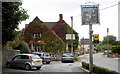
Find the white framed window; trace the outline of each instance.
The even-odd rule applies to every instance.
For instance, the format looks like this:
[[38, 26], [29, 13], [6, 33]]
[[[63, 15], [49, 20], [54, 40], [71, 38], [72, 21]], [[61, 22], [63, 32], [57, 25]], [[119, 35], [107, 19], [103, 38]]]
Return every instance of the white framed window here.
[[41, 33], [33, 33], [33, 38], [37, 38], [35, 37], [41, 38]]
[[33, 44], [33, 50], [36, 51], [41, 51], [41, 47], [38, 45]]

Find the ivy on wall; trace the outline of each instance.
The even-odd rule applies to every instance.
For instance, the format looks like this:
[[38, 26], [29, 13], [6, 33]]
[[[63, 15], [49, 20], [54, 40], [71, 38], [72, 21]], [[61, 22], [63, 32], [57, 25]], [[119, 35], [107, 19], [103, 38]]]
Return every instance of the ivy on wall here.
[[[29, 24], [27, 28], [25, 28], [24, 34], [24, 38], [25, 42], [29, 43], [27, 44], [32, 44], [30, 43], [34, 42], [34, 44], [37, 44], [41, 46], [42, 50], [46, 51], [47, 52], [55, 53], [56, 52], [60, 52], [64, 51], [64, 49], [65, 45], [63, 41], [50, 27], [45, 24], [43, 24], [43, 22], [37, 17], [30, 23]], [[33, 38], [33, 33], [41, 33], [41, 37], [39, 38]], [[39, 41], [44, 41], [44, 42], [40, 44], [40, 43], [37, 42]], [[35, 42], [33, 39], [37, 39], [36, 40]], [[32, 42], [31, 40], [32, 40], [33, 40]]]

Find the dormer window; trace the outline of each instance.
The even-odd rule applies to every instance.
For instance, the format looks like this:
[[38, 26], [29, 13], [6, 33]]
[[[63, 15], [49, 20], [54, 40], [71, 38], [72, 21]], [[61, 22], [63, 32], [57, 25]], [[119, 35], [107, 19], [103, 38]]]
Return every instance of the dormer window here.
[[41, 38], [41, 33], [33, 33], [33, 38]]

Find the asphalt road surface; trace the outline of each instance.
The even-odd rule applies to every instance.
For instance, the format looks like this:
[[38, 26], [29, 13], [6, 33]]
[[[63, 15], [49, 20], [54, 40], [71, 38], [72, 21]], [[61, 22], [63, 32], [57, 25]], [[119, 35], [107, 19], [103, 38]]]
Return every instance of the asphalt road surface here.
[[[99, 66], [110, 69], [110, 70], [114, 70], [118, 72], [120, 72], [120, 68], [117, 68], [120, 66], [120, 62], [119, 58], [112, 58], [108, 57], [105, 55], [102, 54], [104, 53], [96, 53], [98, 54], [93, 54], [93, 63], [98, 66]], [[81, 58], [83, 59], [81, 60], [89, 62], [89, 54], [85, 54], [87, 55], [83, 55], [85, 56]]]
[[21, 72], [23, 72], [20, 74], [25, 73], [26, 74], [27, 73], [36, 74], [41, 73], [39, 74], [43, 73], [45, 74], [48, 73], [55, 74], [53, 73], [57, 74], [56, 73], [60, 74], [58, 73], [65, 74], [69, 74], [67, 73], [72, 74], [88, 74], [88, 73], [83, 71], [83, 70], [80, 69], [81, 63], [80, 62], [68, 63], [61, 63], [61, 61], [53, 61], [49, 64], [43, 64], [42, 68], [39, 70], [34, 69], [36, 68], [31, 69], [33, 70], [27, 71], [23, 69], [12, 69], [4, 68], [3, 70], [3, 74], [13, 74], [13, 73], [17, 74]]

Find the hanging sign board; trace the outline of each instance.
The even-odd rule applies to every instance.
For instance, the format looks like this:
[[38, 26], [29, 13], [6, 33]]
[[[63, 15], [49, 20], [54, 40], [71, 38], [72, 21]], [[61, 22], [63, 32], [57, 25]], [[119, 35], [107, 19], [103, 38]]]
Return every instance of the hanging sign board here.
[[[67, 34], [66, 33], [66, 38], [67, 40], [71, 39], [75, 40], [75, 34]], [[72, 36], [72, 35], [73, 35], [73, 39]]]
[[99, 24], [99, 5], [81, 5], [81, 9], [82, 17], [82, 25], [96, 24]]

